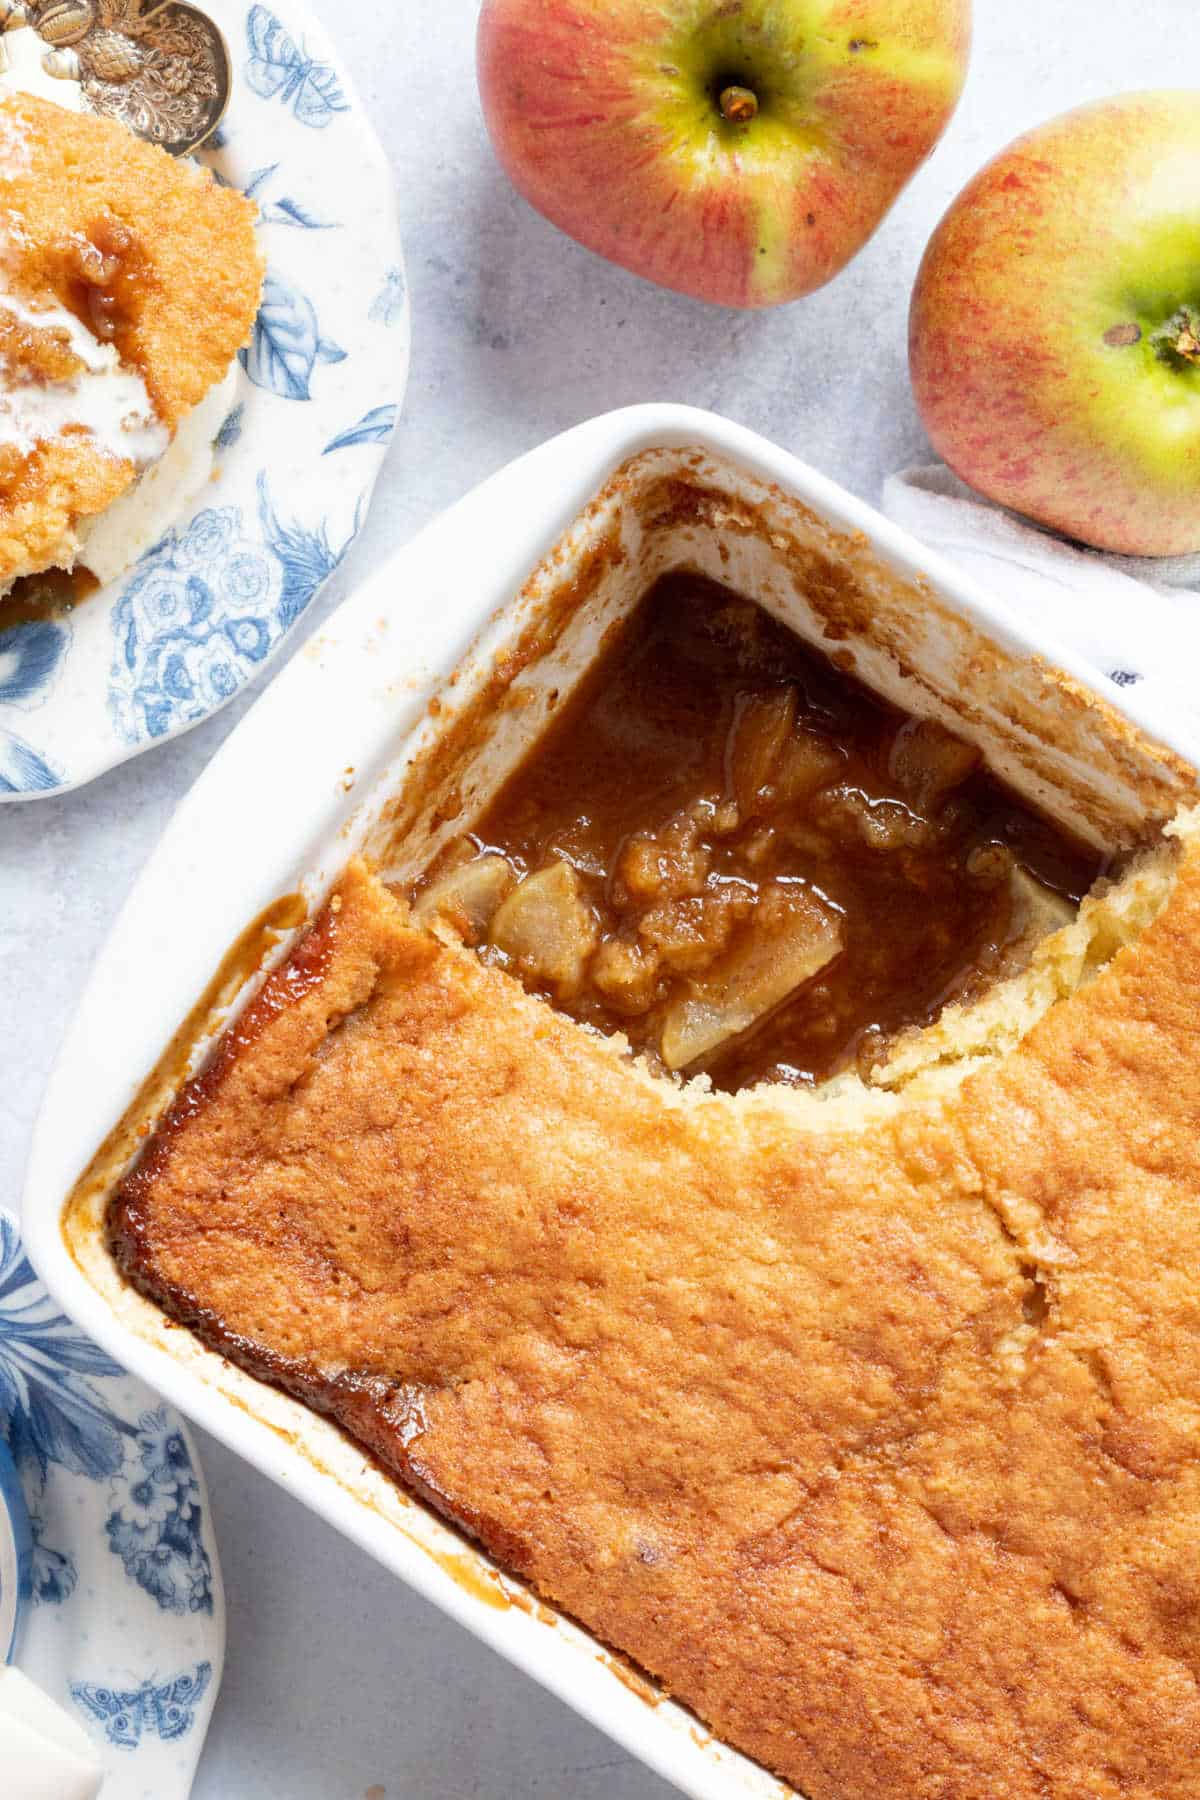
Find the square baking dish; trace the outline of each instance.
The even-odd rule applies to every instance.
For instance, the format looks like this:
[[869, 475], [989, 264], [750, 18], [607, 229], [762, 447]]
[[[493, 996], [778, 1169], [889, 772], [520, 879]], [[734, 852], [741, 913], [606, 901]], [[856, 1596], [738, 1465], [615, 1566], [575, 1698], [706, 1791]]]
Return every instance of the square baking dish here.
[[891, 701], [972, 739], [1010, 785], [1092, 843], [1107, 849], [1138, 842], [1195, 793], [1196, 748], [1141, 714], [1137, 702], [1034, 633], [871, 509], [754, 434], [702, 411], [647, 405], [592, 420], [510, 465], [432, 524], [352, 596], [271, 685], [183, 802], [125, 906], [83, 997], [48, 1088], [35, 1134], [24, 1205], [25, 1240], [44, 1280], [61, 1305], [101, 1344], [195, 1419], [687, 1793], [709, 1800], [787, 1792], [775, 1778], [716, 1740], [619, 1657], [550, 1608], [382, 1474], [331, 1424], [208, 1351], [124, 1284], [106, 1248], [102, 1222], [107, 1198], [158, 1115], [268, 969], [284, 955], [349, 856], [361, 848], [399, 880], [414, 877], [480, 810], [566, 699], [615, 625], [663, 572], [693, 568], [746, 594]]

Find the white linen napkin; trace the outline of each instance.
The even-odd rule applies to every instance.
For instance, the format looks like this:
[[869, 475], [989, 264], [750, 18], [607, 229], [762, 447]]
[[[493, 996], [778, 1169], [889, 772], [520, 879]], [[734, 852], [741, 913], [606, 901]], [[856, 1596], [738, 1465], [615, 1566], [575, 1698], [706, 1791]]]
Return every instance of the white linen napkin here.
[[5, 1800], [95, 1800], [105, 1776], [94, 1748], [84, 1729], [16, 1668], [0, 1666], [0, 1792]]
[[1200, 724], [1200, 554], [1165, 559], [1128, 557], [1090, 550], [1068, 542], [981, 498], [940, 463], [910, 468], [886, 479], [882, 510], [899, 525], [964, 569], [995, 597], [1072, 649], [1120, 686], [1140, 683], [1140, 696], [1166, 724], [1174, 717], [1193, 735]]

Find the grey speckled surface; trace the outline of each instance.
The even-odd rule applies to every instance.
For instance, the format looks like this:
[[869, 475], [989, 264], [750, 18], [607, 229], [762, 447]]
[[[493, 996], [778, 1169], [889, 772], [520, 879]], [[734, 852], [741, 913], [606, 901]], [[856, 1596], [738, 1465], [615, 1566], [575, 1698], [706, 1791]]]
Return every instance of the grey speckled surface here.
[[[922, 244], [947, 201], [982, 160], [1023, 127], [1104, 91], [1185, 81], [1180, 48], [1194, 45], [1194, 0], [1146, 0], [1134, 18], [1119, 0], [980, 0], [970, 84], [949, 135], [865, 253], [823, 294], [772, 315], [732, 316], [657, 291], [597, 262], [518, 203], [491, 159], [477, 111], [471, 62], [476, 0], [318, 0], [380, 130], [397, 171], [415, 311], [415, 353], [408, 403], [366, 530], [310, 621], [310, 627], [431, 515], [512, 456], [591, 413], [636, 400], [667, 397], [714, 408], [757, 428], [873, 500], [887, 471], [924, 453], [904, 374], [904, 309]], [[355, 1800], [377, 1783], [391, 1800], [570, 1795], [577, 1800], [658, 1800], [665, 1787], [218, 1446], [203, 1443], [231, 1599], [226, 1679], [196, 1792], [197, 1800]], [[199, 730], [64, 799], [0, 813], [0, 1015], [7, 1077], [0, 1095], [0, 1195], [16, 1197], [38, 1094], [76, 995], [117, 907], [177, 802], [244, 709], [245, 699]]]

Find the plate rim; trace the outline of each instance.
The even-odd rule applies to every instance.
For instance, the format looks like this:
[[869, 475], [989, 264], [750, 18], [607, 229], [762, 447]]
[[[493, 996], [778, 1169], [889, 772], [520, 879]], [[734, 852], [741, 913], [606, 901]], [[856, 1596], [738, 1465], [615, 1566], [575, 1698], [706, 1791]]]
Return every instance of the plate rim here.
[[[74, 1528], [60, 1543], [75, 1571], [71, 1587], [59, 1604], [78, 1610], [89, 1587], [94, 1590], [86, 1614], [72, 1623], [87, 1625], [82, 1639], [68, 1638], [71, 1653], [58, 1661], [62, 1682], [47, 1683], [37, 1654], [39, 1647], [52, 1657], [60, 1615], [54, 1600], [40, 1603], [32, 1591], [23, 1592], [11, 1658], [12, 1667], [29, 1675], [91, 1741], [109, 1777], [127, 1771], [137, 1781], [152, 1775], [157, 1800], [187, 1800], [201, 1758], [223, 1679], [227, 1637], [227, 1610], [224, 1579], [210, 1494], [192, 1423], [124, 1361], [120, 1367], [86, 1373], [113, 1417], [131, 1431], [135, 1417], [162, 1409], [172, 1430], [178, 1429], [185, 1441], [202, 1522], [198, 1538], [207, 1557], [211, 1609], [198, 1625], [200, 1662], [208, 1664], [205, 1687], [192, 1703], [193, 1721], [170, 1746], [182, 1765], [177, 1782], [167, 1764], [167, 1740], [147, 1737], [141, 1768], [125, 1762], [126, 1750], [109, 1749], [87, 1720], [72, 1678], [96, 1667], [97, 1643], [101, 1660], [119, 1638], [109, 1619], [109, 1606], [121, 1572], [112, 1560], [114, 1549], [94, 1528], [91, 1511], [68, 1504], [58, 1508], [58, 1522]], [[26, 1480], [0, 1437], [0, 1455], [13, 1470], [16, 1485], [18, 1554], [23, 1554], [26, 1588], [32, 1590], [37, 1544]], [[179, 1612], [162, 1608], [147, 1615], [140, 1601], [144, 1615], [163, 1627], [161, 1638], [149, 1629], [136, 1642], [140, 1655], [132, 1660], [160, 1674], [157, 1653]], [[22, 1218], [9, 1206], [0, 1205], [0, 1221], [15, 1231], [15, 1242], [45, 1298], [58, 1305], [32, 1261]], [[41, 1490], [67, 1483], [58, 1500], [69, 1500], [72, 1485], [90, 1478], [50, 1457]], [[0, 1515], [4, 1509], [4, 1462], [0, 1459]], [[28, 1285], [19, 1286], [25, 1308], [29, 1306]], [[108, 1388], [127, 1389], [118, 1401]], [[56, 1367], [68, 1368], [51, 1353], [49, 1360]], [[87, 1489], [104, 1490], [104, 1478]], [[45, 1604], [45, 1634], [39, 1627]], [[24, 1550], [19, 1528], [24, 1522]], [[124, 1581], [134, 1579], [126, 1567]]]

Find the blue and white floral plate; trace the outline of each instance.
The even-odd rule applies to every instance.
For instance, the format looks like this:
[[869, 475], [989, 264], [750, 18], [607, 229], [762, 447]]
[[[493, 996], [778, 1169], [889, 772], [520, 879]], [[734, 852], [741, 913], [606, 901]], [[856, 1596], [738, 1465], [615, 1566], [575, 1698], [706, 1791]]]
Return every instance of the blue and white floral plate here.
[[135, 568], [58, 620], [34, 620], [0, 630], [0, 799], [23, 799], [71, 788], [209, 717], [259, 673], [343, 557], [359, 529], [401, 405], [407, 376], [410, 329], [393, 178], [376, 137], [321, 27], [300, 0], [204, 0], [230, 45], [234, 71], [231, 103], [216, 144], [200, 153], [219, 175], [256, 199], [268, 274], [252, 342], [242, 354], [237, 397], [220, 433], [217, 476], [193, 509]]
[[20, 1625], [30, 1597], [32, 1545], [28, 1514], [20, 1481], [4, 1438], [0, 1435], [0, 1664], [12, 1661]]
[[68, 1321], [45, 1291], [24, 1254], [15, 1218], [0, 1209], [0, 1440], [6, 1440], [18, 1471], [32, 1528], [31, 1605], [17, 1638], [16, 1664], [89, 1731], [107, 1768], [103, 1800], [187, 1800], [219, 1684], [225, 1639], [224, 1595], [204, 1484], [191, 1439], [179, 1416]]

